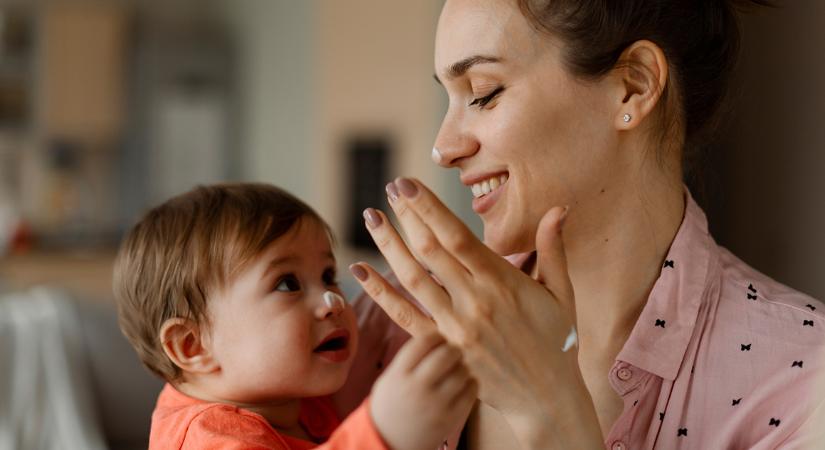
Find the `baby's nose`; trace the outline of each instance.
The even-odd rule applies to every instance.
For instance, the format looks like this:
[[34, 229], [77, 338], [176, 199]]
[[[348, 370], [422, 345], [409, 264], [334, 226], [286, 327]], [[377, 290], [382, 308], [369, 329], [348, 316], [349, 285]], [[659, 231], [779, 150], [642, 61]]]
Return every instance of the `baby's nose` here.
[[341, 295], [331, 291], [327, 291], [322, 294], [323, 300], [323, 304], [318, 307], [316, 311], [316, 317], [320, 320], [330, 317], [339, 315], [345, 308], [345, 301]]

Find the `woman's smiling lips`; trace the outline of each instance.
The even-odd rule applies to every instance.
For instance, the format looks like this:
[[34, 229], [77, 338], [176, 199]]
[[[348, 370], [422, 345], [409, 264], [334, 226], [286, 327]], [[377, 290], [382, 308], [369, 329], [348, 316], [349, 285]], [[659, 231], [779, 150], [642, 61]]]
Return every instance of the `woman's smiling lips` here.
[[339, 328], [329, 333], [313, 351], [317, 355], [332, 362], [338, 363], [346, 361], [350, 355], [349, 347], [350, 337], [350, 332], [343, 328]]
[[481, 215], [488, 211], [499, 198], [509, 179], [509, 173], [505, 172], [500, 172], [462, 177], [461, 179], [462, 183], [470, 187], [474, 197], [472, 204], [473, 209], [477, 214]]

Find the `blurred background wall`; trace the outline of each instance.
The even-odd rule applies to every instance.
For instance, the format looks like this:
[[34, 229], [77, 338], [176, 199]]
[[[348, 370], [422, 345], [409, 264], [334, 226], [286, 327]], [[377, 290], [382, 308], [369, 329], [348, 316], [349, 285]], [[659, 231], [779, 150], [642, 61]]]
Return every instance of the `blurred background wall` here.
[[480, 222], [470, 214], [469, 195], [452, 173], [433, 169], [429, 154], [446, 99], [432, 78], [432, 48], [440, 0], [410, 2], [370, 0], [344, 2], [248, 0], [108, 1], [69, 0], [48, 2], [0, 1], [5, 22], [1, 88], [11, 109], [1, 120], [0, 147], [6, 180], [0, 189], [8, 260], [0, 269], [12, 287], [52, 280], [108, 299], [106, 272], [119, 238], [147, 207], [201, 183], [234, 180], [265, 181], [280, 185], [308, 201], [331, 223], [340, 237], [342, 263], [357, 258], [376, 260], [363, 232], [360, 210], [367, 205], [385, 206], [383, 184], [401, 173], [419, 177], [435, 189], [478, 230]]
[[[341, 268], [356, 259], [378, 260], [363, 232], [360, 213], [364, 206], [386, 207], [382, 185], [400, 173], [425, 180], [477, 233], [481, 229], [471, 210], [469, 191], [458, 183], [456, 172], [434, 168], [429, 153], [446, 105], [445, 95], [432, 79], [433, 41], [441, 0], [61, 0], [50, 1], [0, 0], [0, 289], [8, 291], [44, 283], [68, 290], [81, 304], [94, 306], [89, 332], [107, 433], [142, 443], [154, 397], [136, 388], [127, 402], [109, 380], [114, 372], [121, 381], [142, 372], [114, 325], [110, 288], [111, 264], [119, 238], [147, 207], [198, 184], [230, 180], [266, 181], [286, 188], [316, 207], [339, 234]], [[825, 176], [825, 1], [797, 0], [744, 17], [743, 53], [728, 120], [702, 160], [696, 189], [718, 241], [766, 274], [816, 297], [825, 298]], [[343, 269], [341, 279], [349, 291], [355, 286]], [[155, 389], [158, 385], [131, 380], [129, 385]]]
[[825, 125], [825, 3], [817, 0], [777, 1], [779, 7], [744, 16], [742, 57], [735, 78], [729, 117], [719, 134], [719, 141], [713, 145], [705, 165], [703, 181], [708, 188], [706, 198], [711, 229], [717, 240], [751, 265], [786, 284], [821, 299], [825, 299]]

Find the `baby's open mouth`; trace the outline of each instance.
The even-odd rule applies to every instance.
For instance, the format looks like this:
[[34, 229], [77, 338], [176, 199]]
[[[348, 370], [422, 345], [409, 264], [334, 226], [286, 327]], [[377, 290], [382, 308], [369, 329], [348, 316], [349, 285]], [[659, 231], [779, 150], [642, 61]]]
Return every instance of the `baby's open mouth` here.
[[341, 330], [337, 330], [331, 333], [312, 351], [316, 353], [329, 352], [346, 349], [349, 341], [349, 332], [342, 329]]

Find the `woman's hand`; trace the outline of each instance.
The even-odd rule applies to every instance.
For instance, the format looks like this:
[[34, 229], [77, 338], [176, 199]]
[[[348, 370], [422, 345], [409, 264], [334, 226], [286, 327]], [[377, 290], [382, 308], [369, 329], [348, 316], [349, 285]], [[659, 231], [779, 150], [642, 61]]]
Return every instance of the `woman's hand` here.
[[[399, 179], [387, 186], [390, 203], [409, 241], [408, 247], [381, 211], [365, 210], [367, 228], [404, 288], [422, 304], [433, 317], [429, 317], [408, 301], [370, 266], [360, 263], [350, 268], [365, 290], [399, 325], [415, 336], [436, 329], [450, 341], [461, 348], [468, 366], [480, 385], [480, 399], [503, 413], [523, 444], [529, 447], [549, 437], [579, 448], [602, 448], [601, 433], [592, 402], [581, 378], [575, 349], [564, 353], [561, 349], [575, 321], [575, 306], [572, 286], [568, 276], [561, 234], [566, 208], [553, 208], [542, 219], [537, 232], [537, 278], [531, 279], [484, 245], [427, 189], [416, 180]], [[577, 443], [568, 441], [576, 433]]]

